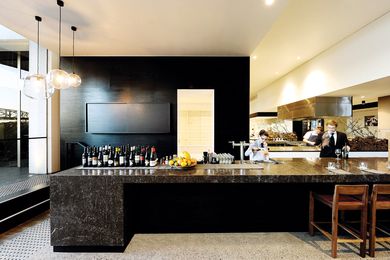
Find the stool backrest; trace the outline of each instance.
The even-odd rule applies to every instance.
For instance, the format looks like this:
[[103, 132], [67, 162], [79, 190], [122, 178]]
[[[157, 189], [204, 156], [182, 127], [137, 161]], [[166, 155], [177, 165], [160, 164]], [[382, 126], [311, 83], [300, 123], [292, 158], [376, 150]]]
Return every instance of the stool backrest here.
[[[333, 202], [333, 210], [337, 211], [339, 199], [341, 195], [345, 195], [354, 197], [355, 199], [360, 201], [363, 208], [367, 208], [368, 202], [368, 190], [369, 186], [367, 185], [335, 185], [335, 188]], [[353, 207], [353, 205], [350, 206]]]
[[373, 194], [384, 195], [390, 195], [390, 184], [374, 184], [373, 187], [373, 193], [371, 194], [375, 195]]
[[343, 195], [367, 196], [368, 190], [368, 185], [335, 185], [335, 190], [334, 194]]
[[[390, 195], [390, 184], [375, 184], [374, 183], [373, 188], [371, 195], [371, 199], [372, 207], [376, 209], [377, 209], [378, 206], [377, 205], [378, 195]], [[389, 206], [387, 205], [381, 205], [380, 208], [384, 209], [388, 209]]]

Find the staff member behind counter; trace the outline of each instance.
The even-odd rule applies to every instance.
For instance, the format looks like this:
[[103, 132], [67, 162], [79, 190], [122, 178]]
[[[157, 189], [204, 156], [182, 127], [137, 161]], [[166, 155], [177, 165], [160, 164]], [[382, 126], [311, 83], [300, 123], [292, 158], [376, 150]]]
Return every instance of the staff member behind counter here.
[[245, 153], [245, 156], [249, 156], [251, 161], [268, 161], [269, 159], [268, 146], [266, 140], [267, 140], [269, 135], [268, 134], [265, 130], [261, 130], [259, 133], [259, 137], [257, 140], [250, 144], [248, 148]]
[[337, 122], [333, 120], [327, 122], [326, 127], [327, 125], [327, 131], [320, 135], [318, 137], [316, 144], [321, 144], [321, 148], [320, 157], [336, 157], [335, 150], [338, 149], [345, 149], [350, 150], [349, 143], [346, 134], [342, 132], [336, 131], [337, 127]]
[[322, 133], [323, 129], [321, 126], [317, 126], [314, 130], [306, 132], [306, 133], [303, 137], [303, 142], [304, 142], [309, 146], [313, 146], [318, 145], [317, 140], [319, 135]]

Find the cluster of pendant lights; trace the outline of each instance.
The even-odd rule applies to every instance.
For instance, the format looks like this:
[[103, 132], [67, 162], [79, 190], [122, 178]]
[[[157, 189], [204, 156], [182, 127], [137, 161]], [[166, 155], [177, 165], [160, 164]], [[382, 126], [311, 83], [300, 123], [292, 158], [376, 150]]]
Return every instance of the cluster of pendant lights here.
[[[54, 93], [56, 89], [60, 90], [80, 86], [81, 82], [81, 78], [76, 74], [74, 72], [74, 35], [77, 30], [76, 26], [70, 26], [73, 34], [73, 69], [72, 73], [68, 73], [60, 68], [62, 67], [60, 65], [58, 69], [54, 69], [50, 71], [47, 75], [40, 74], [39, 67], [39, 25], [42, 20], [42, 18], [38, 16], [34, 16], [37, 23], [37, 70], [36, 74], [32, 74], [26, 77], [24, 81], [23, 92], [26, 96], [35, 99], [47, 99], [51, 97]], [[61, 56], [61, 9], [64, 5], [64, 2], [60, 0], [57, 0], [57, 4], [59, 7], [59, 59]]]

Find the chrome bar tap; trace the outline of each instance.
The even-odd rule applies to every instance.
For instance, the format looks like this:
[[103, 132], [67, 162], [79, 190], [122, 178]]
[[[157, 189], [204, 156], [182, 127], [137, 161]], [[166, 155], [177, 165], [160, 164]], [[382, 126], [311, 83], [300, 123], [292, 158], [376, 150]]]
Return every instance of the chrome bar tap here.
[[233, 144], [232, 145], [233, 149], [238, 146], [240, 147], [240, 163], [243, 164], [244, 162], [244, 147], [246, 147], [250, 145], [250, 143], [246, 143], [245, 141], [240, 141], [239, 143], [233, 142], [235, 141], [230, 141], [228, 142]]

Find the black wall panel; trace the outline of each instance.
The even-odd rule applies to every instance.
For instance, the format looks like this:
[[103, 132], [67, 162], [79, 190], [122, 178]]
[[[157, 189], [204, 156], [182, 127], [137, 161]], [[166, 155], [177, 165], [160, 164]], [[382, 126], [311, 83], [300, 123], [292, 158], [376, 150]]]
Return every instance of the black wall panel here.
[[[159, 156], [176, 153], [177, 145], [177, 89], [215, 89], [215, 152], [232, 152], [234, 151], [228, 141], [233, 140], [237, 141], [249, 139], [249, 57], [76, 57], [75, 62], [75, 72], [81, 76], [83, 82], [79, 88], [63, 90], [61, 96], [61, 170], [81, 162], [71, 162], [66, 152], [66, 143], [78, 142], [80, 141], [92, 145], [110, 144], [115, 145], [130, 143], [135, 145], [140, 144], [152, 144], [157, 146]], [[85, 132], [86, 103], [171, 103], [171, 132], [166, 134], [93, 134]], [[72, 58], [62, 58], [62, 67], [68, 71], [72, 71]], [[74, 155], [79, 159], [79, 154]], [[81, 151], [76, 149], [77, 153]]]

